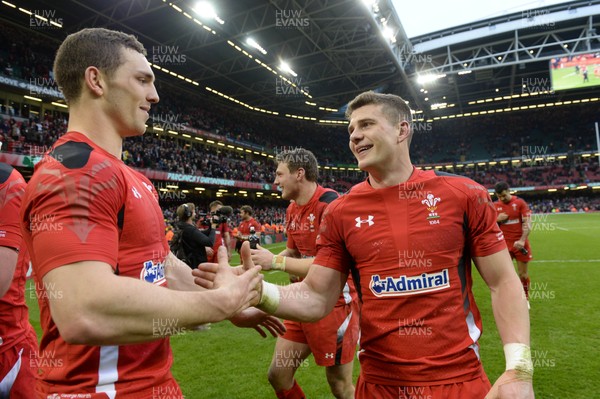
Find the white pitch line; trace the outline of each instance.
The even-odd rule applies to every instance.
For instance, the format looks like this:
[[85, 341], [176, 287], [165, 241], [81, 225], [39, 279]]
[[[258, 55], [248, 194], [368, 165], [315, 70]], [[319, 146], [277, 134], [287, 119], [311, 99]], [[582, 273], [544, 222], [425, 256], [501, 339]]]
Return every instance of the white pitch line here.
[[568, 229], [556, 226], [557, 229], [565, 231], [570, 231]]
[[568, 260], [535, 260], [535, 259], [530, 262], [535, 263], [600, 263], [600, 259], [586, 259], [576, 260], [578, 259], [572, 260], [574, 259]]

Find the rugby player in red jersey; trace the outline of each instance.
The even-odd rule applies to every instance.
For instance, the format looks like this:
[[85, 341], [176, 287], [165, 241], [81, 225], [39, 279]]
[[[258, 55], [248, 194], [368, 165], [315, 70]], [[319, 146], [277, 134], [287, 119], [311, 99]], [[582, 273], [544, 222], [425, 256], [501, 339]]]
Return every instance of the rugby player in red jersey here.
[[516, 196], [510, 194], [510, 188], [506, 182], [498, 182], [495, 186], [495, 192], [499, 199], [494, 204], [498, 213], [497, 221], [504, 235], [505, 240], [510, 253], [511, 257], [516, 260], [518, 273], [527, 299], [529, 299], [529, 293], [530, 279], [528, 273], [528, 263], [533, 257], [528, 237], [531, 230], [531, 212], [526, 202], [522, 199]]
[[[39, 363], [37, 336], [29, 321], [28, 309], [25, 300], [26, 275], [29, 267], [29, 255], [23, 241], [19, 221], [19, 212], [26, 184], [21, 174], [11, 166], [0, 162], [0, 398], [33, 398], [35, 382], [35, 365]], [[40, 228], [44, 228], [43, 223], [37, 223]]]
[[[324, 213], [317, 242], [317, 254], [305, 280], [282, 288], [263, 281], [259, 308], [286, 319], [311, 323], [325, 317], [334, 307], [350, 273], [357, 288], [360, 306], [361, 350], [359, 356], [361, 372], [356, 388], [356, 399], [377, 399], [423, 397], [434, 399], [533, 398], [532, 376], [533, 367], [529, 345], [529, 318], [526, 301], [496, 220], [496, 212], [487, 190], [470, 179], [433, 170], [420, 171], [411, 164], [409, 146], [412, 136], [411, 111], [405, 101], [394, 95], [365, 92], [350, 102], [346, 114], [349, 119], [349, 145], [361, 169], [369, 173], [368, 179], [352, 188], [350, 192], [331, 203]], [[479, 339], [482, 331], [482, 320], [472, 292], [471, 260], [491, 290], [493, 311], [506, 356], [506, 370], [491, 388], [480, 361]], [[197, 283], [209, 289], [220, 274], [216, 265], [205, 264], [195, 272]]]
[[[269, 370], [269, 380], [279, 399], [303, 399], [305, 395], [294, 378], [295, 372], [308, 356], [312, 353], [318, 365], [326, 367], [326, 374], [332, 393], [336, 398], [349, 399], [354, 398], [354, 386], [352, 381], [353, 363], [359, 332], [356, 294], [350, 278], [332, 311], [324, 318], [314, 323], [303, 323], [292, 321], [285, 321], [286, 333], [277, 339], [275, 350]], [[316, 254], [316, 238], [319, 231], [321, 217], [327, 205], [337, 198], [338, 194], [333, 190], [324, 188], [317, 183], [318, 173], [318, 163], [313, 153], [303, 148], [297, 148], [276, 154], [277, 167], [275, 182], [282, 190], [282, 198], [292, 200], [286, 211], [286, 229], [288, 238], [286, 249], [277, 255], [263, 248], [251, 251], [254, 264], [261, 265], [264, 270], [281, 270], [289, 273], [293, 282], [305, 277]]]
[[[38, 291], [41, 295], [40, 308], [43, 333], [39, 351], [52, 350], [55, 363], [40, 365], [34, 398], [73, 398], [106, 399], [163, 397], [182, 398], [181, 392], [170, 371], [173, 358], [168, 337], [201, 324], [235, 317], [238, 325], [254, 327], [257, 323], [278, 323], [253, 309], [248, 316], [245, 309], [258, 299], [256, 285], [261, 281], [259, 266], [235, 276], [226, 265], [226, 250], [221, 249], [223, 274], [214, 291], [196, 290], [189, 267], [171, 253], [164, 234], [165, 225], [156, 190], [147, 178], [124, 164], [121, 159], [123, 138], [143, 135], [151, 106], [159, 101], [152, 72], [143, 46], [134, 36], [101, 28], [83, 30], [68, 36], [58, 49], [53, 69], [59, 86], [70, 106], [68, 130], [38, 164], [26, 189], [21, 209], [21, 229], [31, 256]], [[45, 229], [35, 228], [34, 222], [41, 220], [48, 224]]]

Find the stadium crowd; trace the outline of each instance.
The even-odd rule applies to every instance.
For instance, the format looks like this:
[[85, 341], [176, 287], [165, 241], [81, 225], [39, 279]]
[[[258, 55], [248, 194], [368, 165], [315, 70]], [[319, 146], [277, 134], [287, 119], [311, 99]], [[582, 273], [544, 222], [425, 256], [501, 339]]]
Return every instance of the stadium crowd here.
[[[543, 156], [559, 152], [570, 154], [579, 151], [590, 151], [594, 148], [593, 135], [583, 133], [590, 130], [596, 113], [594, 107], [577, 105], [536, 110], [536, 118], [531, 118], [529, 112], [510, 112], [499, 117], [494, 115], [438, 121], [434, 123], [416, 122], [410, 153], [417, 164], [430, 164], [438, 162], [462, 162], [470, 160], [487, 160], [509, 157], [525, 158]], [[167, 124], [204, 130], [231, 140], [275, 153], [290, 147], [304, 146], [313, 151], [321, 165], [354, 164], [355, 160], [347, 147], [347, 133], [344, 127], [319, 126], [312, 122], [270, 117], [225, 106], [196, 93], [193, 103], [184, 95], [174, 95], [171, 87], [158, 81], [161, 102], [152, 107], [152, 116], [148, 123], [152, 127]], [[266, 183], [274, 181], [274, 163], [268, 158], [251, 156], [227, 149], [179, 139], [164, 133], [159, 136], [150, 134], [126, 140], [123, 147], [123, 161], [133, 167], [200, 176]], [[505, 179], [512, 187], [561, 184], [583, 184], [600, 180], [600, 172], [597, 161], [589, 161], [570, 155], [567, 160], [530, 163], [454, 168], [454, 173], [463, 174], [490, 188], [498, 181]], [[0, 99], [0, 139], [3, 151], [22, 154], [41, 155], [66, 131], [66, 114], [59, 112], [32, 113], [20, 104]], [[0, 74], [39, 84], [53, 82], [53, 75], [49, 67], [58, 43], [36, 34], [24, 35], [17, 29], [6, 25], [0, 32]], [[358, 171], [321, 169], [319, 182], [342, 193], [364, 179], [365, 173]], [[311, 136], [310, 144], [304, 139]]]

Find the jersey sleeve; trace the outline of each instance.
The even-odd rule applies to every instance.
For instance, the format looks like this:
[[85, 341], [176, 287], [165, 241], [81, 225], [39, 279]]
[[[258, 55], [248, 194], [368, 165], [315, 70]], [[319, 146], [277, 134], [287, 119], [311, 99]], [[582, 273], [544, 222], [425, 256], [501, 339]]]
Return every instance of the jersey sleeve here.
[[23, 179], [17, 171], [13, 170], [7, 180], [0, 187], [0, 246], [10, 247], [19, 250], [22, 244], [22, 234], [20, 228], [19, 217], [19, 213], [26, 185]]
[[333, 202], [324, 210], [320, 226], [319, 234], [316, 241], [317, 254], [313, 263], [322, 266], [328, 267], [348, 275], [350, 266], [354, 261], [348, 252], [344, 243], [344, 238], [342, 229], [340, 225], [342, 218], [341, 205], [337, 202]]
[[39, 172], [40, 178], [30, 183], [26, 197], [27, 201], [22, 215], [23, 229], [27, 230], [31, 237], [31, 252], [36, 272], [40, 278], [53, 269], [68, 264], [84, 261], [100, 261], [110, 264], [115, 270], [118, 262], [118, 215], [124, 203], [124, 177], [112, 168], [99, 170], [90, 169], [44, 169]]
[[489, 194], [482, 186], [477, 185], [479, 189], [472, 188], [467, 191], [467, 208], [468, 238], [472, 256], [480, 257], [490, 255], [500, 251], [506, 247], [504, 237], [497, 223], [497, 212]]
[[522, 219], [529, 218], [531, 217], [531, 211], [526, 202], [527, 201], [525, 201], [521, 199], [520, 202], [520, 215]]

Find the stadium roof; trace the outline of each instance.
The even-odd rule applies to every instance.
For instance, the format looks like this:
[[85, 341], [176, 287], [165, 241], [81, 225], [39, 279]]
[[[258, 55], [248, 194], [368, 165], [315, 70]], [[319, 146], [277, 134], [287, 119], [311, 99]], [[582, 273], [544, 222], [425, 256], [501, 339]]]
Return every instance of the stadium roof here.
[[[488, 107], [486, 99], [523, 93], [522, 81], [538, 78], [542, 88], [549, 88], [548, 71], [550, 58], [600, 51], [600, 38], [596, 31], [599, 24], [600, 0], [573, 1], [563, 4], [501, 16], [408, 39], [391, 0], [228, 0], [212, 1], [214, 12], [224, 23], [208, 17], [208, 11], [196, 12], [198, 2], [186, 0], [85, 0], [20, 0], [14, 8], [1, 4], [0, 19], [31, 28], [31, 20], [37, 23], [40, 19], [24, 11], [61, 20], [62, 28], [48, 26], [37, 31], [56, 39], [57, 44], [68, 34], [85, 27], [104, 27], [133, 33], [145, 44], [159, 80], [182, 93], [188, 91], [238, 107], [247, 106], [267, 112], [308, 117], [318, 120], [341, 117], [330, 109], [339, 110], [358, 93], [370, 89], [400, 94], [428, 117]], [[594, 89], [546, 94], [556, 100], [590, 96]], [[512, 97], [505, 106], [534, 103], [544, 96]], [[444, 76], [428, 84], [417, 83], [418, 75]], [[392, 41], [382, 35], [387, 25], [394, 28]], [[431, 110], [433, 103], [447, 103], [447, 108]], [[280, 68], [283, 60], [296, 75]]]

